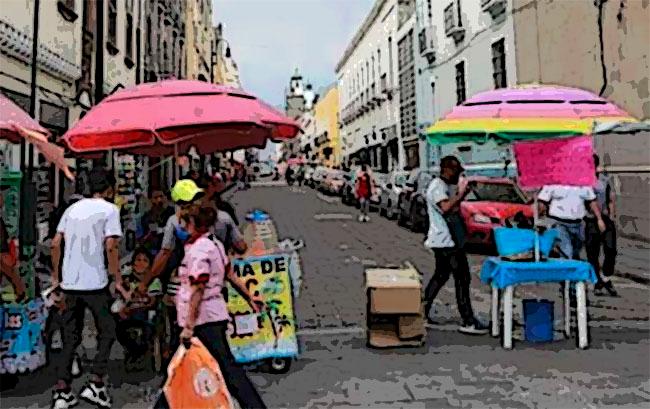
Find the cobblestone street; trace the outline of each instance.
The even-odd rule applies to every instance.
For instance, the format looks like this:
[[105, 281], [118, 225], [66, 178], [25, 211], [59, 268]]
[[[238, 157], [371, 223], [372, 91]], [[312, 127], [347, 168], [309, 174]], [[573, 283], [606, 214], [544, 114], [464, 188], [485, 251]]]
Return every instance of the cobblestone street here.
[[[375, 350], [367, 348], [364, 328], [365, 310], [363, 271], [365, 266], [399, 264], [408, 259], [422, 272], [425, 284], [433, 272], [433, 257], [422, 245], [423, 236], [414, 234], [375, 214], [370, 223], [358, 224], [355, 218], [355, 209], [341, 205], [337, 199], [320, 195], [307, 188], [256, 187], [236, 194], [232, 201], [242, 217], [247, 209], [263, 208], [276, 220], [280, 236], [303, 239], [306, 245], [302, 252], [304, 281], [301, 296], [296, 302], [301, 354], [287, 375], [272, 375], [253, 369], [251, 376], [269, 407], [495, 407], [648, 407], [650, 392], [648, 351], [650, 338], [648, 290], [646, 286], [621, 278], [615, 279], [621, 298], [589, 297], [590, 349], [577, 350], [574, 339], [564, 340], [558, 331], [561, 326], [561, 304], [557, 285], [519, 287], [515, 298], [547, 298], [555, 301], [556, 343], [535, 345], [521, 341], [520, 301], [515, 303], [515, 350], [502, 350], [499, 339], [486, 336], [473, 337], [457, 333], [458, 317], [451, 280], [438, 297], [433, 318], [438, 324], [429, 328], [425, 347], [393, 350]], [[149, 407], [162, 379], [146, 374], [125, 374], [121, 367], [121, 352], [117, 346], [113, 349], [112, 372], [113, 391], [116, 407]], [[53, 373], [47, 368], [35, 375], [22, 378], [16, 389], [3, 393], [2, 407], [47, 407]], [[489, 315], [489, 289], [477, 279], [482, 256], [471, 256], [473, 277], [472, 296], [475, 311], [487, 322]], [[89, 338], [84, 344], [92, 356], [93, 342]]]

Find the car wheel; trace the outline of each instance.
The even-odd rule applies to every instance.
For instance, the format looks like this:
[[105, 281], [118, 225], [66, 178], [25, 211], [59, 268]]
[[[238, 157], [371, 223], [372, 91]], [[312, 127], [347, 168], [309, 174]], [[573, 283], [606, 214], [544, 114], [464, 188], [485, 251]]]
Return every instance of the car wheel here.
[[288, 372], [291, 366], [291, 358], [273, 358], [268, 360], [268, 369], [270, 373], [277, 374], [283, 374]]

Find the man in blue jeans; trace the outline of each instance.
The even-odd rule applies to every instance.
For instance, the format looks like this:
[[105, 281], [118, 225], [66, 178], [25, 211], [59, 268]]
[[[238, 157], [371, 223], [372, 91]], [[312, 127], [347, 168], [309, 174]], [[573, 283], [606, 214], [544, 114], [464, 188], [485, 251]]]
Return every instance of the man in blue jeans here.
[[580, 259], [580, 255], [584, 242], [584, 229], [583, 220], [587, 213], [587, 206], [595, 218], [598, 228], [602, 233], [607, 229], [600, 211], [593, 188], [589, 187], [557, 185], [548, 185], [543, 187], [538, 195], [540, 215], [547, 214], [552, 222], [552, 227], [558, 231], [557, 247], [562, 258], [573, 259]]

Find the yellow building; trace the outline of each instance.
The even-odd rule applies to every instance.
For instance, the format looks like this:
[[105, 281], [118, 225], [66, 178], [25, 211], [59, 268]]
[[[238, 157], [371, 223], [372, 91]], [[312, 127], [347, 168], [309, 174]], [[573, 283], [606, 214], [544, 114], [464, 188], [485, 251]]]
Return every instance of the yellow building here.
[[317, 148], [318, 157], [320, 162], [327, 166], [338, 166], [341, 162], [341, 153], [339, 137], [338, 115], [339, 111], [339, 94], [336, 85], [332, 85], [324, 91], [324, 96], [314, 105], [314, 116], [316, 124], [316, 133], [315, 144]]

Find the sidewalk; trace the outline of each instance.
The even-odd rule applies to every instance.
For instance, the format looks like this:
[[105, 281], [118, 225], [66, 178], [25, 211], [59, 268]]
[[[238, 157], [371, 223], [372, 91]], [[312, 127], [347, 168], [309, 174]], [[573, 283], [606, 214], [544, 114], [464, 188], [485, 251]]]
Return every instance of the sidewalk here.
[[650, 284], [650, 243], [618, 237], [617, 240], [618, 253], [616, 265], [616, 274], [642, 284]]

